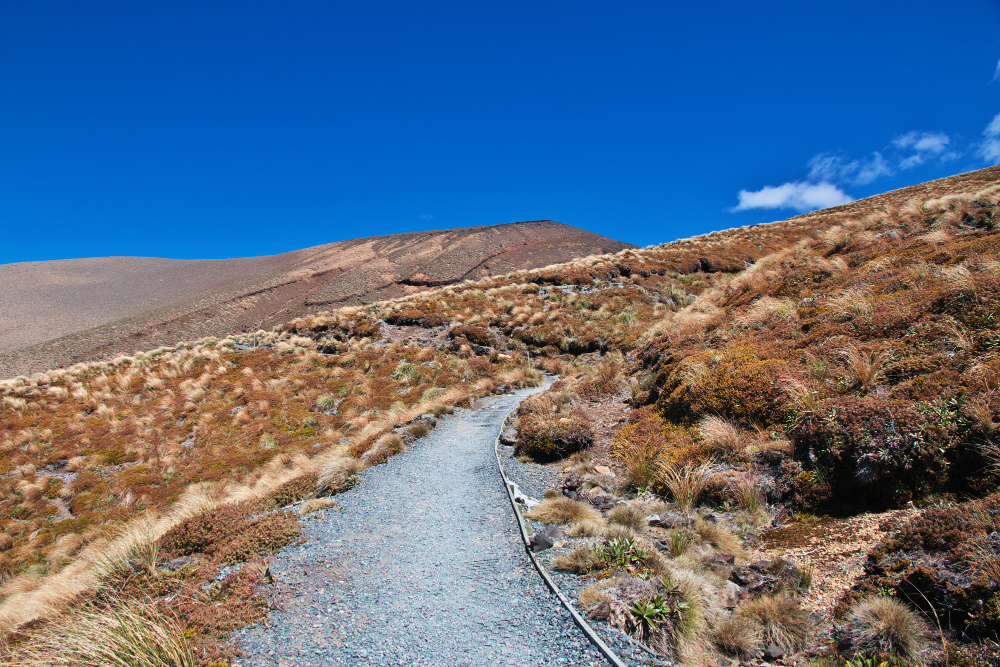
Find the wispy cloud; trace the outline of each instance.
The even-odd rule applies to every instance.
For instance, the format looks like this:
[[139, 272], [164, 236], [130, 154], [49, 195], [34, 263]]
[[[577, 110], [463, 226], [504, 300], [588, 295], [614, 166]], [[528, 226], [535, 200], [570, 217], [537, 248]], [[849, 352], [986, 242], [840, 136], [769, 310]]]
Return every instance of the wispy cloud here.
[[982, 158], [992, 165], [1000, 163], [1000, 114], [997, 114], [987, 126], [983, 133], [984, 139], [979, 145], [977, 149], [977, 154]]
[[901, 149], [912, 149], [918, 152], [925, 152], [933, 154], [940, 154], [946, 150], [951, 140], [948, 135], [941, 133], [932, 133], [912, 131], [893, 140], [892, 144]]
[[421, 214], [420, 217], [423, 220], [430, 220], [434, 218], [434, 215], [428, 214]]
[[950, 147], [952, 140], [947, 134], [912, 131], [893, 140], [893, 146], [907, 154], [899, 156], [899, 168], [904, 169], [914, 168], [932, 159], [937, 159], [943, 162], [955, 159], [961, 156], [961, 151], [955, 150]]
[[992, 81], [997, 81], [1000, 77], [1000, 60], [998, 60], [995, 72]]
[[[890, 176], [901, 170], [907, 170], [932, 161], [943, 163], [960, 157], [964, 151], [957, 148], [952, 137], [942, 132], [912, 131], [897, 137], [881, 150], [872, 152], [867, 158], [852, 159], [836, 153], [820, 153], [808, 161], [809, 172], [805, 179], [774, 186], [766, 186], [757, 191], [742, 190], [738, 193], [739, 204], [729, 211], [736, 212], [754, 209], [790, 208], [802, 212], [849, 202], [854, 199], [842, 188], [867, 185], [884, 176]], [[976, 149], [980, 156], [992, 162], [1000, 161], [1000, 115], [998, 115], [984, 133], [985, 141]]]
[[845, 160], [842, 156], [825, 153], [821, 153], [812, 158], [807, 164], [810, 169], [808, 180], [813, 182], [826, 181], [845, 184], [864, 185], [871, 183], [880, 176], [892, 174], [894, 172], [880, 152], [873, 152], [870, 158], [862, 160]]
[[799, 182], [790, 182], [777, 186], [768, 186], [756, 191], [741, 190], [738, 195], [740, 203], [731, 210], [735, 212], [753, 209], [791, 208], [802, 212], [839, 205], [853, 201], [851, 197], [834, 184], [827, 182], [814, 183], [801, 181]]

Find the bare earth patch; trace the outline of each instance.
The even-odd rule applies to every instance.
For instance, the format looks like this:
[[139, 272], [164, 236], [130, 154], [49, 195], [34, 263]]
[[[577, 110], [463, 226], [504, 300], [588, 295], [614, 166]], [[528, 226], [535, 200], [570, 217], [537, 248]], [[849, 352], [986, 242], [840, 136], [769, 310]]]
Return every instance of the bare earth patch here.
[[855, 585], [862, 574], [868, 553], [900, 524], [916, 516], [916, 510], [905, 509], [845, 518], [822, 517], [811, 520], [803, 520], [777, 528], [764, 534], [760, 550], [761, 557], [785, 556], [804, 568], [813, 568], [812, 583], [802, 603], [812, 610], [817, 611], [827, 620], [831, 615], [832, 610], [844, 593]]

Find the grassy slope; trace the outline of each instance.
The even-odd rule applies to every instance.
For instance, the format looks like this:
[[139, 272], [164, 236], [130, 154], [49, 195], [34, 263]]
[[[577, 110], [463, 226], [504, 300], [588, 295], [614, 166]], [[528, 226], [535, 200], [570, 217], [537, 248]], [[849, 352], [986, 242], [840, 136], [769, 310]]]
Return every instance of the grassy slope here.
[[[695, 462], [712, 455], [738, 470], [766, 465], [777, 471], [771, 500], [801, 508], [857, 512], [896, 506], [934, 494], [987, 495], [998, 483], [988, 466], [1000, 369], [994, 356], [998, 277], [995, 211], [970, 202], [998, 202], [996, 167], [792, 219], [450, 287], [404, 299], [305, 317], [257, 338], [260, 349], [242, 349], [251, 337], [211, 340], [0, 383], [0, 523], [0, 626], [7, 631], [107, 589], [163, 593], [164, 583], [151, 575], [125, 577], [95, 554], [156, 540], [170, 556], [213, 549], [203, 542], [185, 552], [176, 530], [235, 500], [273, 507], [309, 495], [317, 476], [348, 457], [372, 463], [394, 451], [385, 437], [420, 413], [531, 380], [522, 364], [529, 350], [552, 370], [581, 377], [580, 391], [601, 393], [592, 355], [623, 355], [635, 409], [630, 426], [617, 440], [619, 454], [641, 482], [656, 482], [655, 468], [666, 461]], [[449, 344], [435, 347], [378, 342], [383, 321], [395, 326], [447, 327]], [[216, 641], [226, 633], [207, 618], [190, 634], [193, 641]], [[286, 543], [295, 531], [277, 520], [273, 526], [244, 525]], [[182, 587], [210, 577], [208, 563], [201, 573], [170, 580]], [[120, 530], [141, 524], [143, 538]]]

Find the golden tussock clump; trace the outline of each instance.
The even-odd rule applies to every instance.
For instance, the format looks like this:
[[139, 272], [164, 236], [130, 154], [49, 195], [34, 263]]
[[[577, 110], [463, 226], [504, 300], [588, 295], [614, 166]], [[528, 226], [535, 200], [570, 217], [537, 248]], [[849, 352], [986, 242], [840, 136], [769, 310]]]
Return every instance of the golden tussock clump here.
[[589, 504], [562, 497], [564, 498], [545, 499], [525, 514], [526, 518], [542, 522], [556, 524], [570, 524], [587, 520], [597, 522], [602, 520], [601, 514]]

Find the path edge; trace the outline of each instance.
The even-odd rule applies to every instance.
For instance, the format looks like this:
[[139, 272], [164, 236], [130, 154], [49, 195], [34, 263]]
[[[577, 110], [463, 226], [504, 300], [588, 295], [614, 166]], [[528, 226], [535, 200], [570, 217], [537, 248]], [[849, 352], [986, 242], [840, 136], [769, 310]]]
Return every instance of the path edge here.
[[[513, 509], [527, 555], [547, 586], [571, 615], [575, 624], [604, 657], [610, 663], [615, 667], [629, 667], [601, 638], [590, 624], [581, 616], [548, 573], [531, 549], [527, 526], [521, 512], [521, 508], [515, 500], [512, 488], [512, 483], [508, 478], [502, 462], [499, 450], [500, 444], [499, 433], [494, 442], [494, 452], [501, 477], [509, 500]], [[504, 417], [501, 427], [501, 435], [510, 417], [519, 406], [515, 406]]]

